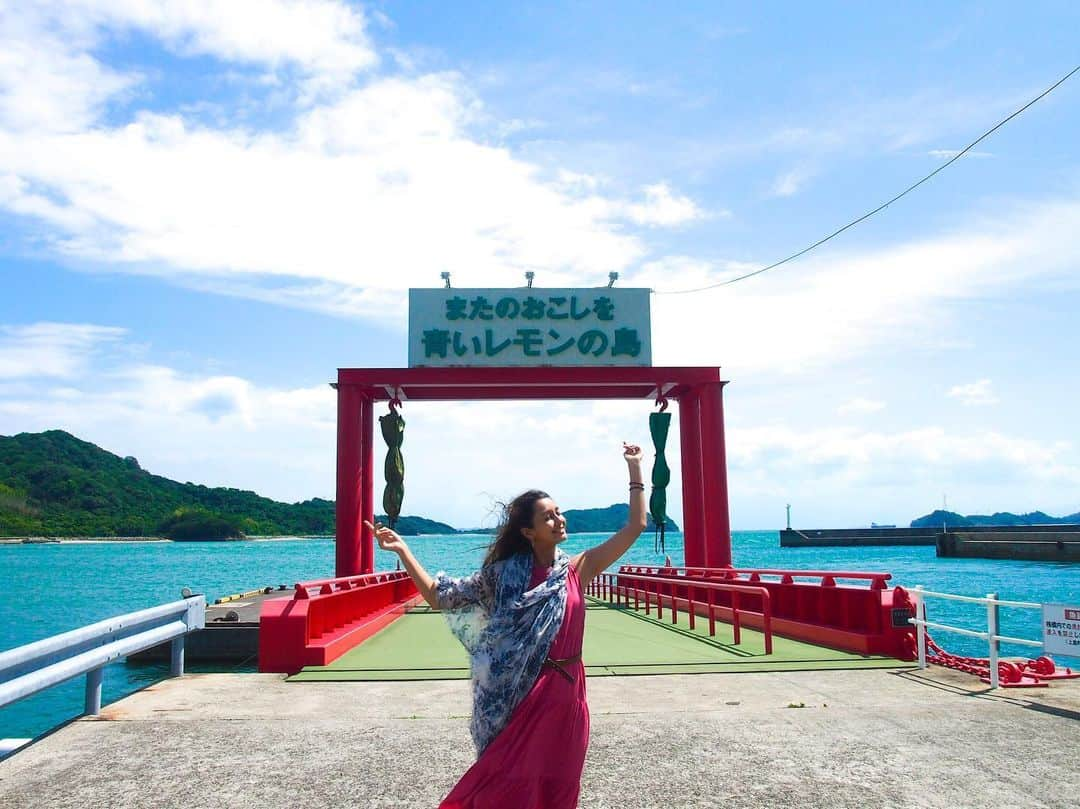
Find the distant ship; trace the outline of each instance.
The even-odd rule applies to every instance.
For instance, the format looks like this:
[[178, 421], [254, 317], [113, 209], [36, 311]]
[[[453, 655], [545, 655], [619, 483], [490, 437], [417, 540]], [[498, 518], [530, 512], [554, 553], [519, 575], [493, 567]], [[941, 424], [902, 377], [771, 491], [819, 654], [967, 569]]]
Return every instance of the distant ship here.
[[879, 524], [872, 522], [871, 524], [871, 528], [896, 528], [896, 524]]

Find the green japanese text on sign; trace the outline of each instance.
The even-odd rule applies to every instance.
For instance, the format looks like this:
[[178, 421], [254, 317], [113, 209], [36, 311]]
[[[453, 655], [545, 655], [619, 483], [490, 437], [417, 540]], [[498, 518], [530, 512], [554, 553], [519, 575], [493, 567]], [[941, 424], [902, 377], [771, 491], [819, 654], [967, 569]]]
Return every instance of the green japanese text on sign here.
[[648, 289], [524, 289], [459, 289], [410, 290], [409, 366], [491, 365], [651, 365]]

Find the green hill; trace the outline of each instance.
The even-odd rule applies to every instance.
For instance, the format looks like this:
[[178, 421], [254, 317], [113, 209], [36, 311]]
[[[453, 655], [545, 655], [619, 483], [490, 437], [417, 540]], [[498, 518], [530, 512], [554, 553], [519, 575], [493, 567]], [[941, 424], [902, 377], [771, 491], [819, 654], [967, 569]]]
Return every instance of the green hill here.
[[[629, 517], [629, 506], [626, 502], [603, 508], [579, 509], [568, 509], [562, 513], [567, 522], [568, 534], [602, 532], [615, 532], [625, 525]], [[498, 530], [494, 527], [461, 530], [459, 533], [480, 534], [493, 534]], [[679, 528], [673, 519], [669, 517], [666, 524], [666, 531], [679, 531]], [[647, 530], [652, 532], [655, 528], [651, 515], [647, 515]]]
[[[401, 515], [393, 529], [402, 536], [433, 535], [451, 535], [459, 532], [455, 528], [444, 523], [417, 516]], [[377, 520], [387, 525], [387, 519], [385, 515], [377, 515]]]
[[943, 525], [953, 528], [980, 526], [1018, 526], [1080, 523], [1080, 512], [1059, 518], [1037, 511], [1019, 515], [1007, 512], [997, 512], [991, 515], [962, 515], [940, 509], [914, 520], [909, 524], [913, 528], [937, 528]]
[[[567, 529], [569, 533], [576, 533], [617, 531], [625, 525], [629, 517], [629, 505], [625, 503], [618, 503], [605, 508], [573, 509], [565, 511], [564, 515], [567, 521]], [[666, 522], [666, 530], [671, 531], [681, 530], [669, 515]], [[647, 516], [647, 530], [652, 532], [655, 528], [651, 515]]]
[[291, 505], [277, 502], [248, 491], [177, 482], [144, 471], [134, 457], [120, 457], [60, 430], [35, 434], [24, 433], [9, 437], [0, 436], [0, 536], [174, 536], [179, 539], [251, 535], [332, 534], [334, 530], [334, 502], [318, 498]]

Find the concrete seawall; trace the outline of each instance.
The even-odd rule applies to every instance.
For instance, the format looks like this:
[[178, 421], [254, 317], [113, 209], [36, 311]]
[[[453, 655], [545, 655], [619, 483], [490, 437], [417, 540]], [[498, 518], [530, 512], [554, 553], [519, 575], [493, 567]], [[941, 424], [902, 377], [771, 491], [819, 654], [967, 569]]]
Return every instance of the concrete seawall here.
[[934, 545], [940, 529], [932, 528], [863, 528], [859, 529], [785, 529], [780, 531], [780, 547], [820, 547], [859, 546]]
[[786, 529], [779, 531], [781, 547], [936, 546], [938, 557], [960, 557], [1069, 562], [1080, 562], [1080, 524], [1056, 525], [954, 527], [943, 533], [939, 528]]
[[939, 534], [937, 540], [937, 556], [942, 557], [1024, 560], [1058, 562], [1080, 562], [1080, 526], [1062, 526], [1056, 530], [1031, 531], [1026, 528], [992, 533], [962, 530]]

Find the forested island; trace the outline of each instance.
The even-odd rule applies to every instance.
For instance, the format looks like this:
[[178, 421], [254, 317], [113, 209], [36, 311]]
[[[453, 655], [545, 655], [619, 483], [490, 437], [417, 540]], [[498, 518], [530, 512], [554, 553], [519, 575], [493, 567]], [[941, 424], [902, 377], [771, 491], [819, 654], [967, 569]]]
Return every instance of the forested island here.
[[[59, 429], [45, 432], [0, 436], [0, 537], [158, 537], [177, 540], [225, 539], [258, 536], [332, 536], [335, 528], [335, 503], [330, 500], [316, 498], [288, 505], [245, 490], [180, 483], [144, 470], [135, 457], [121, 457]], [[627, 503], [601, 508], [565, 511], [569, 532], [615, 531], [625, 523], [629, 514]], [[401, 515], [394, 529], [407, 536], [465, 533], [445, 523], [418, 516]], [[667, 530], [679, 530], [669, 518]], [[493, 528], [468, 530], [490, 534]]]
[[965, 516], [940, 509], [912, 521], [909, 527], [916, 528], [938, 528], [945, 526], [950, 529], [955, 528], [990, 526], [1015, 526], [1080, 524], [1080, 512], [1062, 517], [1054, 517], [1040, 511], [1036, 511], [1018, 515], [1008, 512], [999, 512], [989, 515], [981, 515], [977, 514]]

